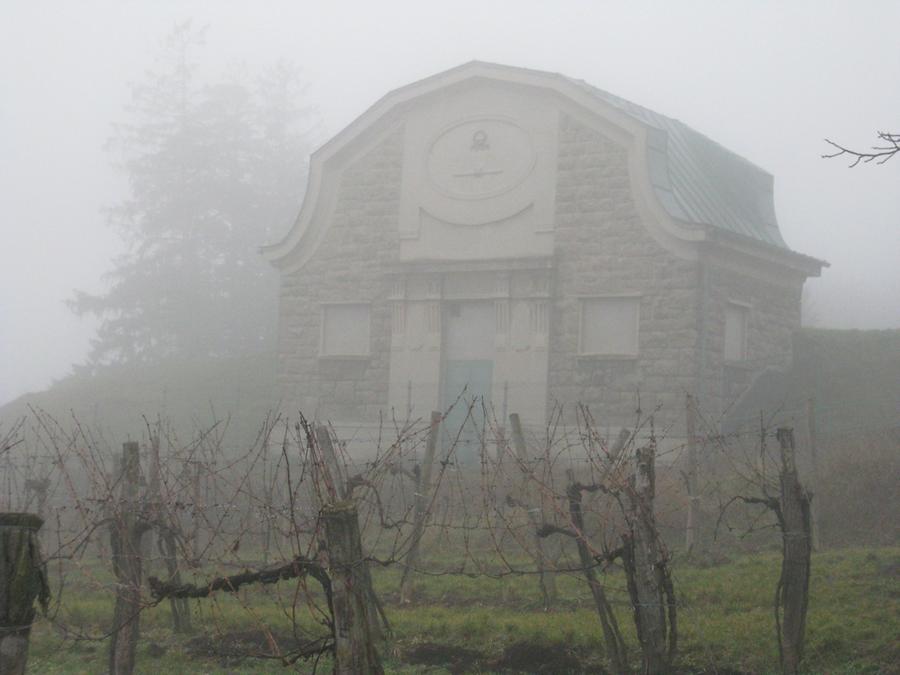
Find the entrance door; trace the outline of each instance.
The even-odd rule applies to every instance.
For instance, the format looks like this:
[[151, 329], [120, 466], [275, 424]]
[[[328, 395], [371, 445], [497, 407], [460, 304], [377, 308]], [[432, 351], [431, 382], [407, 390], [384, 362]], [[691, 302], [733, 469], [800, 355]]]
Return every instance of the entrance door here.
[[490, 410], [495, 346], [495, 310], [492, 302], [449, 302], [445, 307], [444, 334], [444, 365], [442, 395], [442, 405], [445, 410], [453, 406], [442, 426], [443, 448], [448, 449], [456, 442], [456, 457], [462, 463], [474, 462], [479, 456], [485, 435], [485, 410]]

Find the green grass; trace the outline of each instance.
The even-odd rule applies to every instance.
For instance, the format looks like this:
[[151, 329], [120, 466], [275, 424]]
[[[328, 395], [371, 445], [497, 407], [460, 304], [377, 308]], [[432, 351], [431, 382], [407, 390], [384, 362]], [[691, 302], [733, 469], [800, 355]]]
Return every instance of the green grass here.
[[[385, 602], [396, 635], [384, 650], [389, 673], [423, 673], [424, 665], [408, 663], [408, 654], [421, 645], [436, 645], [452, 654], [455, 649], [479, 652], [482, 665], [498, 660], [511, 645], [566, 645], [584, 664], [602, 664], [602, 634], [586, 588], [578, 575], [562, 575], [559, 580], [560, 601], [557, 610], [544, 613], [534, 576], [419, 576], [416, 601], [411, 607], [396, 606], [397, 570], [376, 570], [376, 585]], [[810, 673], [897, 673], [900, 660], [900, 585], [897, 580], [900, 548], [829, 551], [814, 556], [804, 668]], [[769, 673], [777, 670], [777, 648], [774, 637], [772, 599], [781, 561], [776, 552], [741, 557], [719, 566], [701, 568], [682, 561], [673, 568], [679, 604], [680, 666], [687, 670], [731, 669], [749, 673]], [[173, 638], [168, 628], [168, 607], [163, 605], [145, 610], [137, 668], [138, 673], [273, 673], [286, 671], [277, 661], [255, 659], [225, 660], [188, 654], [187, 641], [205, 630], [218, 645], [225, 633], [267, 628], [277, 635], [289, 633], [291, 622], [285, 608], [291, 606], [292, 583], [281, 583], [278, 588], [251, 589], [235, 597], [223, 594], [193, 604], [195, 636]], [[40, 621], [33, 631], [29, 673], [104, 673], [108, 642], [66, 639], [50, 621]], [[68, 583], [58, 623], [75, 627], [87, 634], [102, 634], [113, 610], [106, 572], [99, 568]], [[620, 572], [611, 571], [605, 580], [635, 662], [636, 644]], [[297, 611], [304, 629], [316, 629], [302, 601]], [[319, 672], [330, 673], [330, 665], [323, 659]], [[299, 664], [300, 671], [310, 672], [311, 664]], [[164, 649], [163, 656], [152, 657], [150, 651]], [[427, 672], [449, 672], [434, 667]]]

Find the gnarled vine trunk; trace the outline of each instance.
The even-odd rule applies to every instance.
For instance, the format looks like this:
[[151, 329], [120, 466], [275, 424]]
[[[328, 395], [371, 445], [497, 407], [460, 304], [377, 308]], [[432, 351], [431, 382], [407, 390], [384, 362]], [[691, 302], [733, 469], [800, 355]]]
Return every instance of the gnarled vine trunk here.
[[667, 558], [657, 530], [654, 511], [655, 489], [655, 445], [652, 441], [648, 446], [636, 449], [635, 474], [629, 492], [628, 508], [626, 514], [630, 531], [623, 539], [623, 559], [634, 615], [634, 620], [642, 654], [642, 672], [646, 675], [659, 675], [667, 672], [674, 658], [677, 642], [676, 615]]
[[133, 672], [140, 629], [141, 587], [143, 572], [142, 557], [142, 538], [148, 528], [141, 518], [138, 501], [140, 467], [139, 462], [139, 446], [135, 441], [123, 444], [123, 454], [120, 498], [110, 533], [113, 569], [116, 579], [116, 597], [111, 632], [111, 640], [109, 656], [109, 671], [111, 675], [129, 675]]

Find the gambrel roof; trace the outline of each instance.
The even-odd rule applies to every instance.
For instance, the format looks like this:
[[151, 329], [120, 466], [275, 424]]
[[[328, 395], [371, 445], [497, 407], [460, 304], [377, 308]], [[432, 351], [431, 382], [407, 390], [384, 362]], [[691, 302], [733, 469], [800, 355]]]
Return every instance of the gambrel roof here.
[[315, 245], [318, 225], [314, 223], [320, 191], [327, 192], [325, 174], [347, 161], [353, 147], [361, 144], [368, 131], [399, 116], [420, 98], [469, 81], [494, 81], [544, 89], [573, 102], [583, 109], [595, 109], [600, 116], [613, 114], [643, 137], [641, 145], [646, 155], [641, 180], [658, 203], [655, 209], [674, 238], [691, 245], [709, 242], [740, 249], [752, 255], [761, 255], [808, 275], [817, 275], [827, 263], [791, 250], [782, 239], [775, 214], [772, 175], [681, 122], [655, 112], [585, 83], [561, 74], [476, 61], [472, 61], [389, 92], [343, 130], [315, 152], [311, 158], [309, 190], [297, 221], [281, 242], [265, 247], [262, 252], [276, 265], [282, 265], [301, 248]]
[[772, 175], [676, 119], [660, 114], [581, 81], [565, 78], [600, 99], [611, 104], [648, 128], [648, 160], [654, 190], [668, 213], [678, 221], [719, 228], [775, 246], [787, 249], [778, 227], [774, 206]]

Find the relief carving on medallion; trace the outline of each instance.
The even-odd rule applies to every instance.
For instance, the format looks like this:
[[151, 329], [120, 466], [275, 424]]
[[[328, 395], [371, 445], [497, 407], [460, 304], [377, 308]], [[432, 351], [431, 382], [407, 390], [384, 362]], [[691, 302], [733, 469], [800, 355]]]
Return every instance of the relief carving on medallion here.
[[503, 194], [521, 184], [534, 169], [536, 154], [528, 133], [513, 121], [499, 117], [464, 120], [442, 130], [428, 147], [425, 164], [429, 180], [438, 191], [449, 197], [464, 200], [474, 200], [490, 198]]

